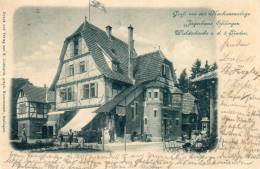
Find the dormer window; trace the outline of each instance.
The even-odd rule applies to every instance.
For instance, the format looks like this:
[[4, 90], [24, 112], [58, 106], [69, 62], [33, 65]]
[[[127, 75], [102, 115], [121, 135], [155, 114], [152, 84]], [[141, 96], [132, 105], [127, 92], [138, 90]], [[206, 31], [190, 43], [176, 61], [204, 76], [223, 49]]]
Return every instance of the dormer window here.
[[73, 41], [73, 52], [74, 56], [77, 56], [79, 53], [79, 38], [75, 38]]
[[117, 72], [118, 70], [118, 64], [116, 63], [112, 63], [112, 67], [113, 71]]
[[163, 63], [162, 68], [161, 72], [163, 73], [161, 73], [163, 77], [168, 78], [166, 79], [170, 79], [170, 66], [168, 64], [164, 64]]
[[20, 93], [21, 98], [22, 97], [24, 97], [24, 92], [22, 90]]

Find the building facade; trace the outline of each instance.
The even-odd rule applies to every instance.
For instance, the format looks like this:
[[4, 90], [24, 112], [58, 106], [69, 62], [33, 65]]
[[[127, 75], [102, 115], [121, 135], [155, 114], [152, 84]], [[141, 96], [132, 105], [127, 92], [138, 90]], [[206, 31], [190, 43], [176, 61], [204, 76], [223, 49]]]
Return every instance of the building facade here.
[[[49, 112], [49, 119], [54, 115], [67, 118], [63, 124], [55, 124], [60, 132], [68, 132], [70, 129], [74, 131], [82, 131], [90, 129], [95, 130], [102, 128], [107, 128], [114, 131], [117, 137], [121, 137], [135, 133], [135, 135], [151, 134], [154, 141], [167, 137], [176, 138], [182, 136], [182, 118], [183, 114], [196, 114], [195, 97], [188, 97], [176, 87], [176, 77], [173, 65], [164, 55], [161, 50], [159, 50], [142, 55], [138, 55], [134, 47], [133, 30], [135, 29], [130, 25], [128, 28], [128, 43], [125, 42], [112, 35], [112, 26], [107, 26], [105, 32], [85, 20], [73, 34], [65, 39], [57, 72], [50, 89], [56, 93], [56, 112]], [[185, 106], [191, 107], [187, 113], [184, 109]]]
[[47, 133], [52, 133], [52, 128], [49, 128], [45, 125], [47, 120], [48, 110], [53, 109], [54, 103], [54, 93], [49, 91], [48, 90], [47, 88], [34, 86], [30, 84], [26, 84], [21, 88], [20, 89], [18, 93], [17, 105], [17, 109], [18, 131], [18, 137], [20, 138], [22, 137], [22, 133], [25, 132], [28, 139], [38, 139], [45, 138], [47, 137]]

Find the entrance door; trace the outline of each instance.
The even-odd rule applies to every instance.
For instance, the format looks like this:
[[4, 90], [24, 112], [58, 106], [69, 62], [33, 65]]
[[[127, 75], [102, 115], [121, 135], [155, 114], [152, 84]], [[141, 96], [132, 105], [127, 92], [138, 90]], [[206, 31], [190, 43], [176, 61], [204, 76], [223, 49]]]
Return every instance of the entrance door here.
[[48, 126], [48, 137], [51, 138], [53, 137], [53, 126]]
[[126, 122], [125, 117], [126, 116], [116, 116], [116, 120], [115, 118], [116, 122], [116, 127], [115, 125], [116, 131], [116, 135], [119, 137], [123, 137], [124, 135], [125, 120]]
[[47, 138], [47, 134], [48, 130], [47, 132], [47, 126], [42, 126], [42, 138]]

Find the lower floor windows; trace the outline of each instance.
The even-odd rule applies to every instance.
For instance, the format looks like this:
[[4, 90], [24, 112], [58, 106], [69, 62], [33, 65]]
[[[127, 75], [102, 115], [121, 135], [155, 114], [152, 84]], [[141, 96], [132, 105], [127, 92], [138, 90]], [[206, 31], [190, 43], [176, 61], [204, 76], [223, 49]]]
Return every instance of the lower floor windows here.
[[86, 99], [98, 97], [98, 84], [96, 83], [89, 83], [91, 84], [87, 84], [83, 85], [83, 99]]
[[73, 97], [73, 92], [72, 87], [65, 87], [67, 88], [62, 88], [60, 91], [61, 102], [72, 101]]
[[157, 110], [154, 110], [154, 117], [157, 117]]

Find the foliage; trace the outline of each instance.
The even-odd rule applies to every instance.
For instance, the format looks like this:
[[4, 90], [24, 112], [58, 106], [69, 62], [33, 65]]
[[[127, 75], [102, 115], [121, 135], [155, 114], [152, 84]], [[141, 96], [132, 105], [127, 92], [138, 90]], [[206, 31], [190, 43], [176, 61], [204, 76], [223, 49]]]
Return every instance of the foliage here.
[[178, 86], [182, 91], [186, 93], [187, 92], [188, 92], [189, 85], [188, 87], [189, 83], [189, 81], [188, 76], [185, 68], [181, 73], [179, 78], [178, 81], [179, 82]]
[[191, 77], [189, 78], [193, 79], [199, 75], [201, 75], [202, 71], [201, 64], [201, 60], [200, 59], [196, 59], [195, 63], [192, 65], [191, 72]]
[[201, 66], [203, 65], [200, 59], [196, 59], [191, 68], [191, 73], [189, 77], [185, 68], [180, 75], [178, 81], [178, 87], [184, 92], [189, 92], [194, 96], [195, 96], [197, 100], [198, 110], [199, 111], [198, 120], [200, 121], [202, 117], [209, 116], [209, 109], [210, 111], [209, 104], [209, 96], [208, 83], [207, 81], [203, 81], [198, 83], [192, 83], [191, 81], [198, 76], [200, 76], [209, 72], [213, 71], [217, 69], [217, 63], [209, 64], [207, 60], [206, 61], [204, 65], [205, 66]]

